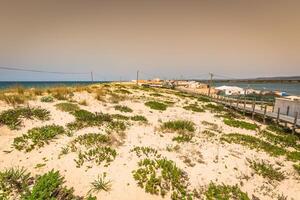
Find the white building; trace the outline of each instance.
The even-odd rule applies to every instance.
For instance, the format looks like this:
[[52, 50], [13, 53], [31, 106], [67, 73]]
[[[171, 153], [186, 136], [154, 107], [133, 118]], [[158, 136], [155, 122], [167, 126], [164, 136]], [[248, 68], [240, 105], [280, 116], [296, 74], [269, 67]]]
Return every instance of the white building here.
[[288, 114], [290, 116], [295, 117], [296, 113], [300, 114], [300, 98], [296, 96], [292, 96], [294, 97], [286, 98], [276, 98], [275, 101], [274, 112], [278, 112], [278, 108], [280, 109], [280, 113], [285, 115]]
[[226, 94], [224, 95], [240, 95], [245, 93], [245, 90], [242, 88], [234, 86], [219, 86], [221, 87], [217, 87], [214, 89], [221, 91], [222, 91]]

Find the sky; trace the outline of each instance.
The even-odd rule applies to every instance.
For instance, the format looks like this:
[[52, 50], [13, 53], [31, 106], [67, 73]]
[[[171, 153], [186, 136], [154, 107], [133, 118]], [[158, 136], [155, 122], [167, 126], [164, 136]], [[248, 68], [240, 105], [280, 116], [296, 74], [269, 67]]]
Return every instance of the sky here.
[[216, 78], [248, 78], [270, 76], [293, 76], [300, 75], [300, 0], [180, 0], [124, 0], [120, 1], [110, 0], [105, 1], [97, 0], [0, 0], [0, 67], [13, 67], [36, 70], [81, 73], [87, 74], [55, 74], [9, 71], [0, 69], [0, 81], [90, 80], [90, 72], [93, 71], [95, 80], [128, 80], [135, 79], [137, 69], [141, 79], [157, 77], [166, 79], [177, 78], [207, 78], [209, 72], [214, 73]]

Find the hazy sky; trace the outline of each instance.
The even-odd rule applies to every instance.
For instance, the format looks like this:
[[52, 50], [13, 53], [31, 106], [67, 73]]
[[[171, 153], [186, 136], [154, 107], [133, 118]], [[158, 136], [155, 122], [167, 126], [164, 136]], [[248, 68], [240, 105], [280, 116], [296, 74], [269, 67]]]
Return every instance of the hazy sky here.
[[[185, 0], [180, 1], [172, 0], [139, 0], [133, 1], [125, 0], [117, 1], [109, 0], [105, 1], [97, 0], [35, 0], [0, 0], [0, 66], [42, 70], [73, 72], [88, 72], [93, 70], [95, 74], [95, 79], [134, 79], [138, 68], [141, 72], [141, 78], [156, 76], [163, 78], [206, 78], [209, 71], [224, 76], [239, 78], [244, 77], [294, 75], [300, 75], [300, 1], [281, 0], [197, 0], [193, 1]], [[0, 70], [0, 81], [15, 80], [89, 80], [90, 75], [65, 75], [19, 72]]]

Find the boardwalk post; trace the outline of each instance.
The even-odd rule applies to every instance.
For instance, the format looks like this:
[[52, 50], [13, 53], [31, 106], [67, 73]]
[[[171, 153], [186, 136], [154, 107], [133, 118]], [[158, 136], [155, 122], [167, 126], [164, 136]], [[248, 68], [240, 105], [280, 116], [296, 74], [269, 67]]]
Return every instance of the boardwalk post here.
[[267, 104], [266, 106], [265, 104], [264, 110], [263, 121], [264, 125], [266, 122], [265, 118], [266, 120], [266, 118]]
[[244, 102], [243, 115], [245, 115], [246, 109], [246, 98], [244, 98]]
[[279, 120], [280, 112], [280, 108], [278, 106], [277, 116], [276, 123], [279, 124]]
[[252, 119], [254, 119], [255, 109], [256, 101], [254, 101], [252, 107], [253, 108], [252, 113]]
[[237, 99], [236, 107], [238, 110], [239, 103], [239, 99]]
[[[288, 116], [289, 115], [289, 111], [290, 107], [288, 105], [286, 115]], [[285, 123], [285, 127], [287, 127], [287, 123]]]
[[275, 104], [276, 103], [273, 103], [272, 108], [272, 112], [274, 112]]
[[232, 99], [228, 100], [230, 101], [230, 110], [232, 107]]
[[298, 111], [297, 113], [296, 111], [293, 125], [292, 132], [294, 135], [295, 131], [297, 125]]

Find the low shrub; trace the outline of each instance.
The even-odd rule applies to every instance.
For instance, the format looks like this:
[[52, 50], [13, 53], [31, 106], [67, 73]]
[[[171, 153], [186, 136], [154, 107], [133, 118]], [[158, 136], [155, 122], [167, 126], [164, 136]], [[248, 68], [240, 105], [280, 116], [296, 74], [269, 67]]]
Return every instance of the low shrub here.
[[16, 193], [20, 196], [22, 196], [27, 193], [29, 192], [29, 185], [32, 181], [31, 176], [30, 178], [30, 173], [28, 172], [23, 168], [16, 167], [18, 168], [10, 168], [0, 172], [0, 199], [12, 199], [16, 198]]
[[39, 127], [31, 129], [26, 133], [28, 134], [23, 134], [23, 135], [14, 139], [13, 146], [18, 150], [23, 150], [27, 151], [27, 152], [32, 150], [36, 147], [40, 148], [47, 144], [58, 135], [65, 134], [66, 134], [66, 132], [62, 126], [54, 125], [47, 125], [45, 126]]
[[6, 125], [11, 129], [18, 129], [21, 125], [22, 121], [21, 120], [22, 118], [29, 119], [36, 119], [44, 121], [44, 120], [48, 120], [50, 115], [50, 112], [44, 109], [38, 108], [32, 108], [28, 107], [24, 108], [20, 107], [20, 108], [6, 110], [1, 113], [0, 116], [0, 125]]
[[288, 160], [295, 161], [300, 161], [300, 152], [298, 151], [289, 151], [285, 149], [272, 144], [268, 142], [262, 140], [253, 136], [240, 134], [238, 133], [232, 133], [230, 134], [222, 135], [221, 140], [225, 141], [229, 143], [235, 143], [250, 147], [251, 148], [258, 150], [262, 150], [271, 155], [272, 156], [278, 156], [285, 155]]
[[162, 131], [172, 131], [180, 133], [185, 132], [194, 132], [196, 130], [194, 126], [195, 124], [193, 122], [186, 120], [174, 120], [176, 121], [172, 121], [164, 122], [160, 127]]
[[244, 121], [231, 119], [225, 119], [223, 120], [226, 125], [238, 128], [241, 128], [249, 130], [255, 130], [259, 127], [256, 124], [250, 123]]
[[147, 106], [151, 108], [151, 109], [164, 111], [165, 110], [167, 109], [167, 105], [163, 103], [155, 101], [149, 101], [145, 103], [145, 106]]
[[204, 105], [204, 109], [207, 109], [211, 111], [211, 112], [215, 112], [218, 113], [227, 111], [227, 110], [224, 106], [220, 105], [216, 105], [216, 104], [209, 103], [209, 104]]
[[112, 117], [108, 114], [98, 113], [92, 113], [88, 111], [84, 110], [76, 110], [72, 113], [75, 117], [75, 121], [67, 124], [67, 127], [71, 130], [78, 130], [86, 127], [99, 126], [103, 125], [103, 123], [112, 121]]
[[136, 115], [129, 118], [133, 121], [148, 122], [147, 118], [141, 115]]
[[186, 110], [190, 110], [194, 112], [205, 112], [205, 110], [197, 105], [198, 104], [191, 104], [187, 106], [182, 107]]
[[140, 157], [144, 155], [144, 156], [148, 157], [152, 156], [150, 157], [154, 157], [158, 158], [162, 155], [158, 154], [158, 151], [155, 149], [151, 147], [147, 147], [141, 146], [143, 147], [137, 146], [133, 148], [133, 150], [132, 148], [130, 152], [135, 152], [138, 157]]
[[62, 111], [71, 113], [72, 112], [76, 111], [80, 109], [78, 105], [76, 104], [71, 103], [67, 102], [63, 102], [65, 103], [59, 103], [55, 105], [57, 109], [61, 110]]
[[113, 92], [115, 92], [123, 94], [133, 94], [131, 92], [125, 89], [118, 89]]
[[114, 107], [116, 111], [117, 110], [123, 112], [132, 112], [134, 111], [130, 108], [126, 106], [117, 105]]
[[240, 134], [238, 133], [229, 133], [231, 134], [226, 134], [221, 137], [221, 140], [225, 141], [229, 143], [235, 143], [247, 146], [254, 149], [263, 150], [273, 156], [277, 156], [284, 155], [286, 154], [286, 150], [282, 148], [278, 147], [253, 136]]
[[41, 98], [41, 102], [53, 102], [54, 100], [55, 99], [51, 96], [44, 96]]
[[237, 185], [233, 186], [227, 185], [221, 184], [223, 185], [217, 185], [213, 183], [210, 183], [208, 188], [206, 192], [205, 193], [206, 198], [209, 200], [228, 200], [232, 199], [243, 200], [250, 200], [250, 197], [249, 199], [248, 194], [240, 190], [240, 189]]
[[32, 191], [25, 196], [24, 200], [34, 200], [41, 199], [39, 200], [46, 199], [69, 199], [69, 200], [73, 199], [77, 199], [80, 197], [76, 197], [73, 193], [74, 193], [74, 189], [63, 186], [64, 182], [64, 177], [61, 176], [58, 171], [57, 171], [52, 170], [47, 173], [37, 178], [37, 179], [32, 189]]
[[113, 143], [113, 142], [109, 136], [97, 133], [90, 133], [82, 135], [81, 135], [77, 137], [73, 140], [70, 143], [67, 147], [68, 148], [63, 148], [61, 153], [59, 154], [61, 155], [65, 154], [70, 151], [75, 152], [77, 152], [77, 159], [73, 159], [77, 165], [77, 167], [81, 167], [86, 161], [93, 161], [98, 165], [103, 164], [101, 163], [106, 162], [104, 166], [108, 166], [115, 158], [117, 154], [116, 150], [115, 150], [109, 146]]
[[186, 173], [177, 167], [173, 161], [165, 159], [158, 159], [152, 160], [147, 158], [142, 160], [138, 164], [139, 168], [133, 171], [133, 176], [137, 183], [139, 187], [144, 188], [146, 192], [151, 194], [160, 195], [163, 197], [167, 195], [168, 192], [171, 192], [171, 199], [191, 199], [192, 195], [188, 188], [189, 183], [188, 182], [188, 178]]
[[265, 178], [269, 178], [267, 179], [271, 180], [281, 181], [286, 178], [285, 177], [283, 173], [275, 169], [274, 168], [272, 165], [264, 162], [260, 162], [252, 161], [250, 163], [250, 167], [259, 175], [263, 176]]

